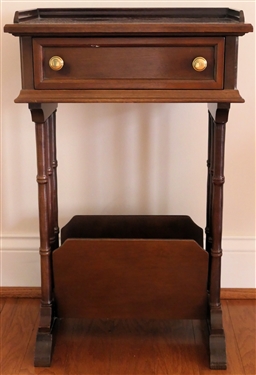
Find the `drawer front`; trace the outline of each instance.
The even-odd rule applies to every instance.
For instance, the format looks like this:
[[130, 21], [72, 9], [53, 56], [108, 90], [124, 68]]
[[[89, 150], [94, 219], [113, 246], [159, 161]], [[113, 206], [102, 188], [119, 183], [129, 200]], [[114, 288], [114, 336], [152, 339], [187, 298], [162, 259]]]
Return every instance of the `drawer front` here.
[[[167, 38], [153, 37], [133, 38], [118, 37], [114, 38], [33, 38], [34, 69], [34, 83], [36, 89], [222, 89], [224, 72], [224, 44], [225, 38], [221, 37]], [[195, 70], [191, 64], [197, 56], [205, 59], [208, 65], [201, 71]], [[64, 65], [60, 70], [53, 70], [48, 63], [53, 56], [61, 57]]]

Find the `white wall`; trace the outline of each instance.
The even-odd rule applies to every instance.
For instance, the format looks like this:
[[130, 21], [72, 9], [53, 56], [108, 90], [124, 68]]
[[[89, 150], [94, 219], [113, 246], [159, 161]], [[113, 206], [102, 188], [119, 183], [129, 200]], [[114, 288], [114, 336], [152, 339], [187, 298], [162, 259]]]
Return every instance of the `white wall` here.
[[[207, 104], [60, 104], [58, 110], [58, 134], [59, 220], [61, 226], [75, 214], [189, 214], [199, 226], [205, 227], [205, 199], [207, 144]], [[20, 89], [19, 39], [1, 32], [2, 71], [1, 82], [2, 95], [1, 102], [1, 151], [2, 155], [1, 206], [1, 284], [5, 286], [38, 286], [40, 281], [39, 272], [37, 198], [34, 128], [27, 105], [13, 103]], [[232, 105], [227, 130], [225, 169], [226, 182], [225, 186], [223, 246], [224, 251], [222, 287], [255, 287], [255, 90], [255, 35], [251, 33], [240, 38], [239, 48], [238, 87], [246, 103]], [[246, 21], [255, 24], [255, 3], [243, 1], [202, 2], [142, 1], [112, 1], [72, 2], [22, 1], [2, 0], [2, 25], [12, 22], [15, 11], [40, 7], [181, 7], [227, 7], [244, 10]]]

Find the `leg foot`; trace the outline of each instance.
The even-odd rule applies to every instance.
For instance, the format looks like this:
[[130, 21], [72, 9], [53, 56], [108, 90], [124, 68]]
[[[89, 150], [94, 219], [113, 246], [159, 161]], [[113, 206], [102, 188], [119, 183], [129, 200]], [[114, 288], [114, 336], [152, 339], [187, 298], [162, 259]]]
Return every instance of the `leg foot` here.
[[57, 319], [55, 316], [52, 320], [52, 324], [47, 329], [45, 326], [43, 332], [42, 329], [42, 325], [38, 330], [37, 334], [35, 347], [34, 366], [37, 367], [50, 367], [51, 363], [53, 349], [55, 341], [56, 335], [56, 323]]
[[224, 333], [222, 334], [211, 334], [209, 338], [210, 359], [210, 368], [213, 369], [218, 370], [225, 369], [227, 368], [226, 351], [225, 337]]
[[51, 363], [52, 352], [53, 346], [53, 337], [52, 333], [46, 333], [38, 332], [36, 340], [34, 364], [35, 367], [49, 367]]
[[222, 312], [221, 305], [217, 306], [219, 307], [214, 307], [210, 308], [210, 318], [208, 322], [209, 324], [209, 340], [210, 362], [210, 368], [218, 370], [225, 369], [227, 368], [226, 350], [225, 333], [223, 328], [222, 317]]

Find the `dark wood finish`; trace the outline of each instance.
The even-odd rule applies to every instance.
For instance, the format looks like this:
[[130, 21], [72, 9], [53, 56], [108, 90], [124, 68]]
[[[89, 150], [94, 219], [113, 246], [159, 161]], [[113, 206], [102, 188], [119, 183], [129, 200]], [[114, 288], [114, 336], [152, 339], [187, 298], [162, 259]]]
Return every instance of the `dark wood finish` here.
[[[209, 102], [243, 102], [239, 93], [234, 91], [235, 85], [237, 46], [233, 41], [239, 36], [252, 30], [252, 26], [244, 22], [243, 12], [225, 8], [174, 8], [160, 9], [40, 9], [15, 13], [14, 24], [5, 25], [5, 31], [22, 37], [21, 49], [23, 76], [23, 88], [17, 102], [50, 102], [54, 101], [52, 89], [57, 90], [56, 102]], [[68, 62], [61, 72], [50, 72], [47, 60], [43, 59], [44, 54], [50, 53], [49, 48], [41, 48], [39, 41], [55, 46], [51, 48], [56, 51], [60, 48]], [[202, 72], [196, 72], [191, 69], [193, 51], [207, 54], [209, 66]], [[134, 47], [121, 44], [128, 40], [135, 45], [141, 40], [150, 42], [159, 41], [152, 47]], [[89, 40], [93, 41], [90, 45], [98, 45], [97, 40], [106, 40], [107, 36], [113, 45], [96, 48], [84, 48]], [[31, 90], [31, 55], [36, 60], [32, 86], [41, 90]], [[192, 88], [210, 90], [210, 95], [203, 92], [192, 92]], [[227, 91], [216, 94], [213, 89], [223, 89], [223, 83]], [[183, 97], [182, 92], [175, 92], [180, 88], [189, 90]], [[224, 50], [222, 44], [223, 37], [227, 38]], [[164, 40], [172, 46], [163, 48]], [[116, 90], [121, 88], [129, 89], [117, 93]], [[32, 37], [35, 49], [31, 46], [30, 37]], [[223, 70], [223, 52], [225, 56], [225, 65]], [[75, 48], [75, 43], [80, 43], [80, 48]], [[86, 59], [90, 50], [90, 62]], [[162, 62], [156, 60], [156, 56], [161, 57]], [[174, 56], [168, 51], [176, 51]], [[42, 90], [50, 88], [46, 94]], [[134, 87], [136, 92], [129, 93]], [[191, 43], [195, 45], [191, 52]], [[108, 60], [110, 52], [113, 58]], [[101, 89], [106, 88], [107, 94]], [[180, 42], [185, 47], [179, 47]], [[93, 58], [95, 63], [90, 65]], [[59, 47], [64, 43], [66, 47]], [[115, 63], [117, 59], [121, 64]], [[154, 88], [159, 89], [153, 93]], [[97, 88], [102, 90], [95, 92]]]
[[31, 75], [31, 71], [33, 71], [33, 57], [32, 42], [32, 38], [30, 37], [21, 37], [20, 40], [20, 54], [21, 66], [21, 70], [22, 88], [25, 89], [34, 89], [34, 78], [32, 74]]
[[209, 190], [208, 195], [208, 207], [210, 219], [209, 220], [208, 246], [211, 246], [210, 252], [211, 258], [209, 273], [209, 303], [210, 307], [209, 326], [210, 335], [209, 339], [210, 353], [210, 367], [213, 369], [226, 368], [225, 337], [222, 322], [222, 315], [220, 297], [221, 265], [222, 247], [221, 248], [222, 230], [223, 194], [223, 185], [225, 180], [224, 175], [224, 161], [225, 139], [225, 127], [228, 120], [229, 109], [230, 105], [222, 103], [217, 105], [209, 105], [209, 115], [210, 133], [209, 137], [210, 149], [209, 156], [210, 154], [210, 174], [211, 186], [207, 185]]
[[[201, 319], [206, 318], [207, 306], [207, 279], [208, 255], [198, 244], [190, 240], [173, 240], [83, 239], [68, 239], [62, 246], [53, 253], [53, 261], [55, 292], [57, 315], [61, 317], [132, 318], [146, 318]], [[71, 252], [73, 259], [71, 264], [70, 259]], [[191, 268], [191, 263], [198, 265]], [[200, 268], [200, 275], [197, 274]]]
[[42, 296], [41, 295], [40, 318], [35, 351], [35, 366], [49, 366], [51, 361], [52, 345], [53, 340], [52, 333], [54, 322], [53, 289], [52, 251], [56, 246], [56, 240], [54, 230], [55, 220], [54, 213], [55, 215], [56, 194], [53, 190], [54, 187], [52, 166], [53, 162], [53, 138], [52, 129], [55, 117], [54, 116], [57, 106], [54, 104], [36, 104], [28, 106], [31, 111], [32, 119], [35, 123], [36, 135], [37, 159], [37, 168], [38, 172], [37, 176], [39, 200], [40, 245], [41, 270]]
[[225, 69], [224, 84], [224, 88], [227, 89], [232, 89], [237, 87], [237, 70], [238, 48], [238, 37], [227, 36], [226, 38], [225, 47]]
[[[66, 38], [33, 38], [35, 89], [168, 89], [223, 89], [224, 42], [224, 38], [155, 38], [151, 37], [143, 38], [131, 38], [121, 37], [119, 38], [74, 38], [70, 40]], [[207, 68], [202, 72], [195, 71], [192, 66], [192, 61], [199, 56], [203, 56], [208, 62]], [[58, 71], [53, 71], [48, 64], [50, 58], [55, 55], [59, 56], [65, 61], [62, 69]]]
[[[122, 215], [112, 216], [91, 216], [75, 216], [61, 231], [62, 246], [53, 253], [53, 260], [56, 308], [58, 316], [126, 318], [136, 317], [153, 318], [206, 318], [207, 294], [206, 290], [208, 254], [202, 249], [203, 243], [203, 231], [187, 216], [147, 216], [143, 215], [133, 216]], [[198, 265], [194, 269], [190, 267], [191, 262]], [[202, 270], [199, 278], [198, 274], [198, 267]], [[70, 264], [70, 254], [72, 254], [72, 264]], [[183, 264], [178, 269], [175, 264]]]
[[21, 90], [20, 94], [15, 101], [17, 103], [39, 103], [50, 103], [54, 102], [61, 103], [124, 103], [132, 102], [141, 103], [221, 103], [243, 103], [244, 99], [240, 95], [238, 90], [120, 90], [115, 90]]
[[[42, 291], [35, 355], [35, 366], [50, 366], [54, 338], [53, 325], [57, 317], [106, 317], [199, 318], [207, 320], [209, 331], [210, 368], [225, 369], [227, 365], [225, 340], [220, 299], [221, 255], [225, 130], [230, 104], [244, 102], [236, 87], [238, 37], [252, 31], [252, 26], [245, 23], [243, 12], [227, 8], [107, 9], [46, 9], [15, 12], [14, 23], [5, 26], [4, 31], [20, 37], [22, 78], [22, 90], [15, 102], [28, 103], [36, 129], [39, 202], [40, 244]], [[202, 248], [202, 229], [183, 217], [106, 217], [75, 217], [63, 229], [61, 247], [58, 243], [57, 167], [55, 129], [57, 103], [83, 103], [87, 102], [130, 102], [209, 103], [208, 179], [207, 192], [206, 251]], [[177, 349], [181, 341], [169, 341], [176, 357], [183, 355], [184, 364], [191, 353], [190, 344], [194, 325], [182, 322], [177, 331], [185, 327], [187, 335], [184, 343], [190, 350]], [[64, 67], [58, 72], [51, 70], [48, 64], [50, 57], [59, 54], [64, 60]], [[208, 65], [204, 71], [196, 72], [191, 65], [194, 58], [202, 56], [207, 59]], [[143, 358], [139, 366], [140, 373], [151, 373]], [[192, 367], [178, 363], [178, 372], [189, 373]], [[160, 332], [177, 338], [177, 334], [166, 327]], [[83, 371], [77, 360], [76, 365], [71, 368], [74, 374]], [[84, 338], [80, 335], [81, 348], [89, 349], [84, 344]], [[163, 366], [161, 374], [170, 372]], [[171, 368], [176, 368], [177, 362], [173, 361]], [[114, 373], [125, 373], [114, 368]], [[155, 364], [150, 363], [150, 368], [156, 369]], [[79, 323], [74, 329], [79, 330]]]
[[42, 103], [30, 103], [29, 106], [29, 108], [31, 112], [32, 121], [36, 123], [45, 123], [48, 118], [55, 112], [57, 108], [57, 104], [53, 103], [48, 104]]
[[57, 158], [56, 134], [56, 109], [52, 114], [49, 119], [49, 138], [50, 150], [49, 150], [51, 157], [51, 189], [52, 211], [52, 229], [53, 233], [52, 246], [52, 250], [53, 250], [59, 247], [59, 235], [58, 212], [58, 205], [57, 172], [58, 163]]
[[[212, 239], [211, 257], [210, 284], [210, 306], [218, 308], [220, 304], [220, 264], [222, 253], [221, 243], [222, 235], [222, 222], [223, 200], [223, 185], [225, 181], [224, 174], [224, 161], [225, 139], [225, 127], [228, 120], [229, 109], [230, 105], [225, 103], [214, 106], [209, 106], [209, 110], [211, 118], [210, 123], [213, 128], [211, 132], [212, 142], [211, 140], [212, 146], [211, 155], [212, 159], [210, 163], [212, 166], [212, 185], [209, 196], [209, 207], [211, 207], [211, 218], [209, 232]], [[215, 282], [218, 279], [219, 284]]]
[[252, 31], [252, 25], [244, 23], [244, 16], [242, 11], [237, 11], [227, 8], [187, 8], [117, 9], [39, 9], [31, 11], [21, 12], [16, 12], [14, 20], [14, 24], [5, 25], [5, 31], [18, 35], [44, 35], [51, 36], [56, 35], [60, 36], [68, 34], [72, 36], [90, 34], [119, 35], [124, 33], [139, 34], [166, 34], [187, 36], [192, 34], [195, 35], [243, 35], [248, 32]]
[[61, 229], [61, 242], [63, 245], [65, 241], [70, 238], [84, 238], [133, 239], [172, 239], [193, 240], [198, 243], [199, 246], [203, 247], [203, 230], [193, 222], [189, 216], [179, 215], [172, 216], [168, 215], [85, 215], [76, 215]]
[[47, 153], [48, 161], [47, 159], [48, 169], [48, 175], [49, 183], [47, 184], [48, 190], [49, 200], [50, 198], [49, 207], [49, 215], [50, 241], [51, 251], [55, 250], [59, 245], [58, 237], [59, 233], [58, 220], [58, 214], [57, 191], [57, 170], [56, 147], [56, 111], [54, 111], [49, 117], [46, 124], [47, 138], [50, 142], [47, 142]]
[[[29, 21], [36, 22], [34, 21], [40, 18], [45, 22], [51, 22], [51, 18], [54, 18], [54, 22], [62, 22], [66, 19], [66, 22], [71, 23], [77, 20], [77, 22], [91, 19], [95, 22], [109, 22], [109, 20], [116, 21], [125, 19], [125, 22], [135, 22], [136, 19], [150, 22], [154, 21], [163, 22], [173, 22], [178, 23], [182, 20], [188, 23], [195, 22], [205, 24], [205, 18], [207, 18], [209, 22], [220, 21], [224, 23], [229, 23], [230, 21], [245, 22], [243, 11], [234, 10], [229, 8], [135, 8], [137, 9], [130, 8], [126, 9], [106, 8], [95, 9], [89, 8], [40, 8], [36, 9], [16, 12], [14, 18], [14, 23], [17, 23]], [[72, 22], [69, 21], [72, 16]]]

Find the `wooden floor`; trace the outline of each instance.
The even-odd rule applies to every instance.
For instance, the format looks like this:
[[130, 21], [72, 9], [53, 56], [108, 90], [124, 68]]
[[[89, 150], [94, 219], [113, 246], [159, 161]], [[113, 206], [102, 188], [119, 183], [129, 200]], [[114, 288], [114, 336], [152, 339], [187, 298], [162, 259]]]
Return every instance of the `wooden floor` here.
[[214, 371], [208, 369], [208, 356], [205, 323], [196, 321], [179, 321], [103, 320], [63, 320], [59, 323], [52, 365], [50, 368], [33, 368], [33, 355], [36, 330], [38, 322], [39, 300], [35, 299], [0, 299], [1, 345], [1, 358], [0, 375], [36, 374], [49, 375], [99, 375], [103, 374], [116, 375], [142, 375], [161, 374], [204, 375], [208, 374], [229, 375], [256, 374], [255, 358], [256, 354], [256, 309], [256, 300], [223, 300], [223, 310], [227, 344], [228, 369], [224, 371]]

